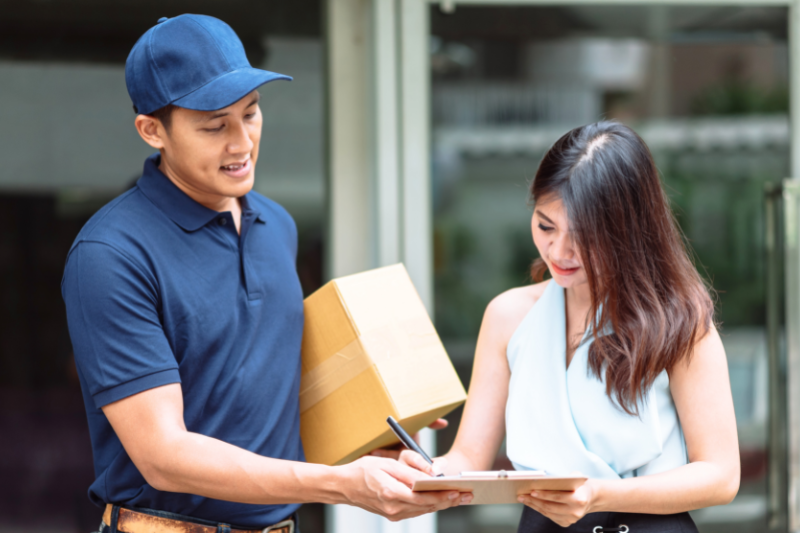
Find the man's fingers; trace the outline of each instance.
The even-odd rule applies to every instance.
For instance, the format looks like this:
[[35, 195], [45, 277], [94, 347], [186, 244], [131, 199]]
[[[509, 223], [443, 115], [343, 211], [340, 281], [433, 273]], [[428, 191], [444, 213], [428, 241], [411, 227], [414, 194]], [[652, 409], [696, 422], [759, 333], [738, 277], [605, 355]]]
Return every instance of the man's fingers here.
[[437, 510], [440, 510], [464, 504], [469, 504], [473, 498], [473, 493], [461, 493], [450, 491], [437, 491], [435, 492], [412, 492], [415, 501], [408, 502], [414, 504], [435, 506]]
[[391, 467], [384, 470], [392, 480], [388, 482], [392, 484], [396, 499], [412, 505], [427, 506], [434, 506], [437, 510], [471, 502], [473, 498], [472, 493], [461, 493], [454, 491], [437, 491], [415, 492], [410, 489], [415, 479], [429, 479], [429, 476], [408, 467], [398, 462], [395, 467]]
[[388, 462], [382, 469], [389, 475], [410, 488], [416, 480], [429, 479], [430, 475], [424, 472], [406, 465], [406, 464], [398, 461], [396, 462]]
[[423, 480], [430, 477], [404, 466], [400, 463], [396, 463], [400, 467], [396, 471], [384, 470], [387, 475], [387, 479], [383, 480], [383, 484], [390, 489], [392, 499], [408, 504], [419, 506], [440, 506], [449, 507], [456, 503], [460, 495], [457, 491], [437, 491], [415, 492], [411, 490], [410, 484], [398, 478], [398, 474], [402, 475], [404, 470], [418, 474]]
[[418, 470], [432, 476], [435, 475], [432, 467], [422, 456], [415, 452], [407, 450], [400, 453], [400, 458], [401, 462]]
[[434, 476], [437, 476], [445, 473], [447, 466], [447, 459], [443, 458], [438, 458], [434, 459], [434, 462], [431, 468]]
[[377, 449], [372, 451], [369, 455], [397, 460], [399, 459], [401, 452], [400, 450], [392, 449]]

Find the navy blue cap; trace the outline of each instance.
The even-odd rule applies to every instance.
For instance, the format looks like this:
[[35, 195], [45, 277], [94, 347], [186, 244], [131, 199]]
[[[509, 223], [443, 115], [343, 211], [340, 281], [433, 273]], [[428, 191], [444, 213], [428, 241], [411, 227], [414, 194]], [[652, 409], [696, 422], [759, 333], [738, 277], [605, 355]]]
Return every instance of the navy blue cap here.
[[140, 114], [148, 114], [170, 104], [193, 110], [210, 111], [221, 109], [236, 102], [263, 84], [279, 79], [292, 80], [289, 76], [251, 67], [247, 59], [243, 45], [231, 27], [219, 19], [203, 15], [186, 14], [171, 18], [163, 17], [138, 40], [129, 54], [126, 64], [126, 85], [134, 105]]

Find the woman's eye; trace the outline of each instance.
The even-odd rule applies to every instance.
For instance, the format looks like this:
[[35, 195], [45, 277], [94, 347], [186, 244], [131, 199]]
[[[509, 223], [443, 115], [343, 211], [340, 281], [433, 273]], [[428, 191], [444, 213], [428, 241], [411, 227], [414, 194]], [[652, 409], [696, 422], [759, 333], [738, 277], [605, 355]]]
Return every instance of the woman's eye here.
[[216, 128], [204, 128], [204, 131], [212, 133], [214, 133], [218, 132], [222, 130], [223, 126], [222, 125]]
[[252, 113], [247, 115], [246, 114], [245, 119], [252, 119], [255, 115], [255, 113]]
[[544, 224], [539, 223], [538, 226], [539, 229], [543, 231], [549, 231], [553, 229], [553, 227], [542, 225]]

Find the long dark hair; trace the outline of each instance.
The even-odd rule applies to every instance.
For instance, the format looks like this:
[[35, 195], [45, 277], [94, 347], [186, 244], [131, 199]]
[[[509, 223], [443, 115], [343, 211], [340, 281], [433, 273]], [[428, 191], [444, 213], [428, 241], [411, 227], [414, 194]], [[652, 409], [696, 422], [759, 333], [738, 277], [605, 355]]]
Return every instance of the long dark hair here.
[[[685, 241], [673, 216], [650, 151], [642, 139], [631, 129], [619, 123], [605, 121], [573, 129], [558, 140], [544, 156], [530, 188], [533, 203], [559, 197], [564, 204], [574, 241], [583, 263], [591, 293], [592, 343], [589, 352], [589, 368], [601, 380], [605, 372], [606, 392], [629, 414], [638, 414], [639, 403], [658, 375], [691, 355], [693, 347], [709, 330], [713, 323], [714, 306], [710, 289], [698, 273], [689, 255]], [[530, 269], [534, 280], [540, 281], [547, 267], [540, 258]]]

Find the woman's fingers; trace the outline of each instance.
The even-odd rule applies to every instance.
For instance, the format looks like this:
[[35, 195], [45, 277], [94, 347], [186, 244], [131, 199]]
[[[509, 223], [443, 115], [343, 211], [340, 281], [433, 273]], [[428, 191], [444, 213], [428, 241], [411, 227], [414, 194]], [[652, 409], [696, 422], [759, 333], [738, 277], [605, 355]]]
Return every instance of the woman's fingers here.
[[530, 493], [532, 497], [547, 501], [565, 503], [571, 500], [574, 495], [574, 491], [539, 490], [535, 490]]
[[[576, 508], [579, 507], [569, 498], [573, 493], [569, 492], [555, 491], [534, 491], [529, 495], [521, 495], [518, 499], [518, 501], [540, 513], [563, 527], [569, 526], [581, 518], [585, 514]], [[559, 501], [543, 498], [541, 493], [551, 493], [547, 496], [556, 497], [564, 501]], [[553, 493], [561, 493], [554, 496]]]
[[446, 419], [439, 418], [428, 426], [430, 429], [435, 430], [439, 430], [448, 427], [449, 423]]

